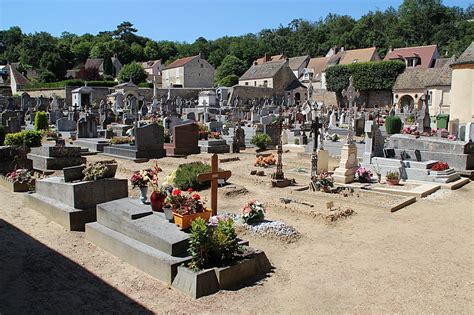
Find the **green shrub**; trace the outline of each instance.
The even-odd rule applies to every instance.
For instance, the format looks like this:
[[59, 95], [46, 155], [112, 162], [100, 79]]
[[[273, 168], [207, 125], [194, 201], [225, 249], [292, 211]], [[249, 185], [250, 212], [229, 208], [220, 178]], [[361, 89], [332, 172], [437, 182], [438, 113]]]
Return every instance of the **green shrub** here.
[[211, 166], [207, 164], [200, 162], [193, 162], [191, 163], [183, 164], [179, 166], [176, 172], [176, 176], [174, 180], [174, 186], [182, 190], [186, 190], [190, 188], [197, 190], [208, 188], [211, 182], [199, 182], [197, 179], [198, 174], [211, 172]]
[[34, 126], [35, 130], [48, 130], [49, 128], [48, 116], [46, 112], [40, 111], [36, 113], [34, 121]]
[[34, 147], [41, 146], [42, 133], [40, 131], [32, 130], [25, 130], [20, 132], [7, 134], [5, 138], [4, 144], [8, 146], [19, 146], [24, 145], [28, 147]]
[[141, 88], [153, 88], [153, 83], [143, 82], [141, 83], [140, 83], [137, 85]]
[[413, 115], [409, 115], [406, 120], [407, 123], [414, 123], [415, 121], [415, 116]]
[[294, 139], [294, 144], [297, 145], [301, 144], [299, 143], [299, 139], [297, 138]]
[[259, 149], [263, 150], [266, 149], [267, 145], [268, 145], [272, 143], [272, 141], [269, 135], [262, 133], [258, 133], [252, 138], [251, 143], [252, 144], [256, 145]]
[[397, 134], [401, 132], [402, 124], [402, 122], [399, 116], [388, 116], [385, 120], [385, 128], [387, 133], [390, 134]]
[[[63, 88], [66, 86], [84, 86], [85, 84], [84, 80], [74, 79], [69, 79], [71, 80], [66, 80], [55, 82], [46, 83], [42, 82], [32, 82], [26, 85], [25, 88], [30, 89], [56, 88]], [[112, 87], [118, 84], [114, 81], [113, 81], [111, 77], [107, 77], [108, 80], [96, 81], [87, 81], [87, 86], [108, 87]]]
[[199, 270], [214, 267], [222, 266], [227, 263], [232, 262], [235, 258], [242, 250], [238, 243], [237, 235], [235, 231], [232, 219], [220, 220], [217, 222], [217, 226], [208, 226], [206, 221], [201, 218], [198, 218], [192, 222], [190, 235], [188, 252], [191, 256], [192, 260], [190, 264], [190, 268], [196, 271]]

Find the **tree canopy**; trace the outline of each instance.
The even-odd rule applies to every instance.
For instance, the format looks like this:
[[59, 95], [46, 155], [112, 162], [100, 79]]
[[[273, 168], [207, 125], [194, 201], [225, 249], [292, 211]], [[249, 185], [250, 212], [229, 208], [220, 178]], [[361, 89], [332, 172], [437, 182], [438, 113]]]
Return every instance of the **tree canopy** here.
[[[420, 45], [437, 44], [441, 55], [460, 55], [474, 39], [474, 6], [470, 5], [466, 8], [450, 7], [443, 4], [441, 0], [404, 0], [398, 9], [391, 7], [383, 11], [370, 11], [358, 19], [345, 15], [330, 14], [323, 19], [312, 21], [297, 19], [285, 26], [280, 26], [275, 29], [264, 29], [256, 34], [247, 34], [240, 36], [225, 36], [211, 41], [200, 37], [192, 43], [155, 40], [138, 35], [138, 31], [131, 22], [125, 21], [111, 31], [102, 31], [95, 35], [90, 34], [78, 35], [65, 32], [56, 38], [45, 32], [26, 34], [18, 27], [0, 31], [0, 64], [11, 62], [20, 62], [22, 69], [33, 68], [45, 73], [44, 77], [50, 80], [62, 80], [63, 69], [80, 68], [88, 57], [108, 59], [116, 54], [122, 64], [158, 59], [167, 64], [179, 58], [200, 53], [217, 69], [229, 55], [241, 60], [247, 69], [255, 59], [266, 54], [272, 55], [282, 53], [289, 57], [303, 55], [322, 56], [333, 46], [343, 46], [347, 49], [355, 49], [376, 46], [382, 58], [390, 47], [394, 48]], [[240, 76], [240, 67], [233, 72], [219, 74], [221, 80], [230, 75]], [[56, 60], [58, 56], [62, 59], [61, 63]]]

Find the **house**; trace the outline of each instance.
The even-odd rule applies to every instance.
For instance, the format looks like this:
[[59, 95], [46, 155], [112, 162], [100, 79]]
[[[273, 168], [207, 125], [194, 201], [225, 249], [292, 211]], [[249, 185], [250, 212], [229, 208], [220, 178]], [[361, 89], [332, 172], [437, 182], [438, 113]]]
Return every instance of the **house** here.
[[308, 63], [307, 67], [304, 69], [302, 78], [301, 79], [302, 82], [307, 83], [311, 82], [314, 88], [319, 89], [326, 89], [325, 75], [325, 71], [331, 58], [332, 57], [318, 57], [316, 58], [311, 58]]
[[439, 57], [437, 45], [430, 45], [428, 46], [408, 47], [404, 48], [390, 49], [384, 59], [385, 61], [392, 60], [399, 60], [405, 62], [407, 68], [425, 69], [434, 67], [436, 61]]
[[368, 48], [348, 50], [344, 50], [340, 52], [340, 59], [338, 63], [340, 65], [345, 65], [362, 62], [380, 61], [381, 60], [377, 52], [376, 47], [372, 47]]
[[161, 62], [161, 58], [160, 60], [152, 60], [144, 62], [141, 63], [145, 71], [148, 75], [148, 79], [146, 79], [150, 82], [153, 82], [154, 80], [161, 83], [162, 78], [161, 77], [164, 66]]
[[30, 81], [16, 69], [14, 65], [9, 65], [10, 79], [10, 83], [11, 91], [12, 95], [18, 94], [18, 90], [19, 90], [26, 86]]
[[304, 72], [304, 70], [308, 64], [310, 58], [309, 54], [305, 56], [293, 57], [288, 59], [289, 65], [290, 68], [298, 79], [302, 77]]
[[[104, 65], [104, 58], [88, 58], [84, 64], [84, 68], [88, 69], [91, 68], [96, 68], [101, 76], [105, 74]], [[117, 57], [115, 56], [114, 56], [110, 58], [111, 64], [111, 76], [115, 78], [123, 67], [121, 63]], [[73, 71], [68, 74], [73, 74]]]
[[392, 90], [393, 94], [393, 102], [401, 111], [405, 113], [414, 109], [419, 110], [423, 107], [423, 98], [426, 99], [430, 114], [434, 116], [439, 113], [449, 113], [451, 102], [451, 84], [452, 70], [450, 66], [455, 60], [454, 57], [447, 60], [437, 63], [438, 67], [428, 68], [407, 68], [403, 73], [399, 75]]
[[[257, 88], [268, 88], [273, 89], [273, 95], [289, 97], [297, 104], [301, 101], [306, 100], [306, 88], [300, 83], [289, 65], [289, 61], [284, 60], [282, 61], [270, 61], [262, 64], [252, 65], [239, 79], [239, 86], [245, 86]], [[265, 93], [269, 93], [266, 90]]]
[[179, 59], [166, 66], [162, 71], [162, 87], [165, 88], [173, 87], [196, 88], [209, 88], [213, 87], [214, 83], [215, 70], [214, 67], [201, 57], [201, 54], [198, 55]]
[[[449, 112], [450, 116], [450, 120], [459, 119], [459, 122], [465, 124], [465, 123], [474, 122], [474, 41], [469, 46], [461, 55], [457, 60], [449, 65], [452, 71], [451, 92], [451, 104]], [[472, 130], [466, 139], [467, 140], [472, 139]]]

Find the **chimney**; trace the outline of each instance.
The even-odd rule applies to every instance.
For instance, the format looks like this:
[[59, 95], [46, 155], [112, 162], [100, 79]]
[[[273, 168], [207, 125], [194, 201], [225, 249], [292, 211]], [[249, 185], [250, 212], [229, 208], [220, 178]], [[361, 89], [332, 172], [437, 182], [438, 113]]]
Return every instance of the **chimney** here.
[[388, 53], [394, 52], [393, 51], [393, 47], [391, 46], [389, 46]]
[[340, 52], [344, 52], [345, 50], [344, 46], [343, 45], [340, 49]]

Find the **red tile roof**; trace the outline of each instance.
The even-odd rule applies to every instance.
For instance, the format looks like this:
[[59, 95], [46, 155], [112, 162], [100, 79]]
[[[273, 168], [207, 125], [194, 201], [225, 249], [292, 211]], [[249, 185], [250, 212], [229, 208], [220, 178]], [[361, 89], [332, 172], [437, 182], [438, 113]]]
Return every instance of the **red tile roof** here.
[[173, 62], [164, 68], [164, 70], [166, 70], [174, 68], [181, 67], [193, 60], [195, 58], [200, 56], [198, 55], [194, 56], [192, 56], [179, 59]]
[[412, 57], [419, 57], [421, 60], [421, 64], [416, 66], [415, 68], [426, 69], [432, 67], [432, 60], [437, 58], [437, 45], [431, 45], [427, 46], [410, 47], [402, 48], [398, 48], [388, 52], [384, 59], [385, 61], [390, 60], [404, 59]]
[[31, 82], [17, 70], [14, 66], [10, 65], [11, 74], [14, 78], [15, 81], [18, 86], [23, 86]]

